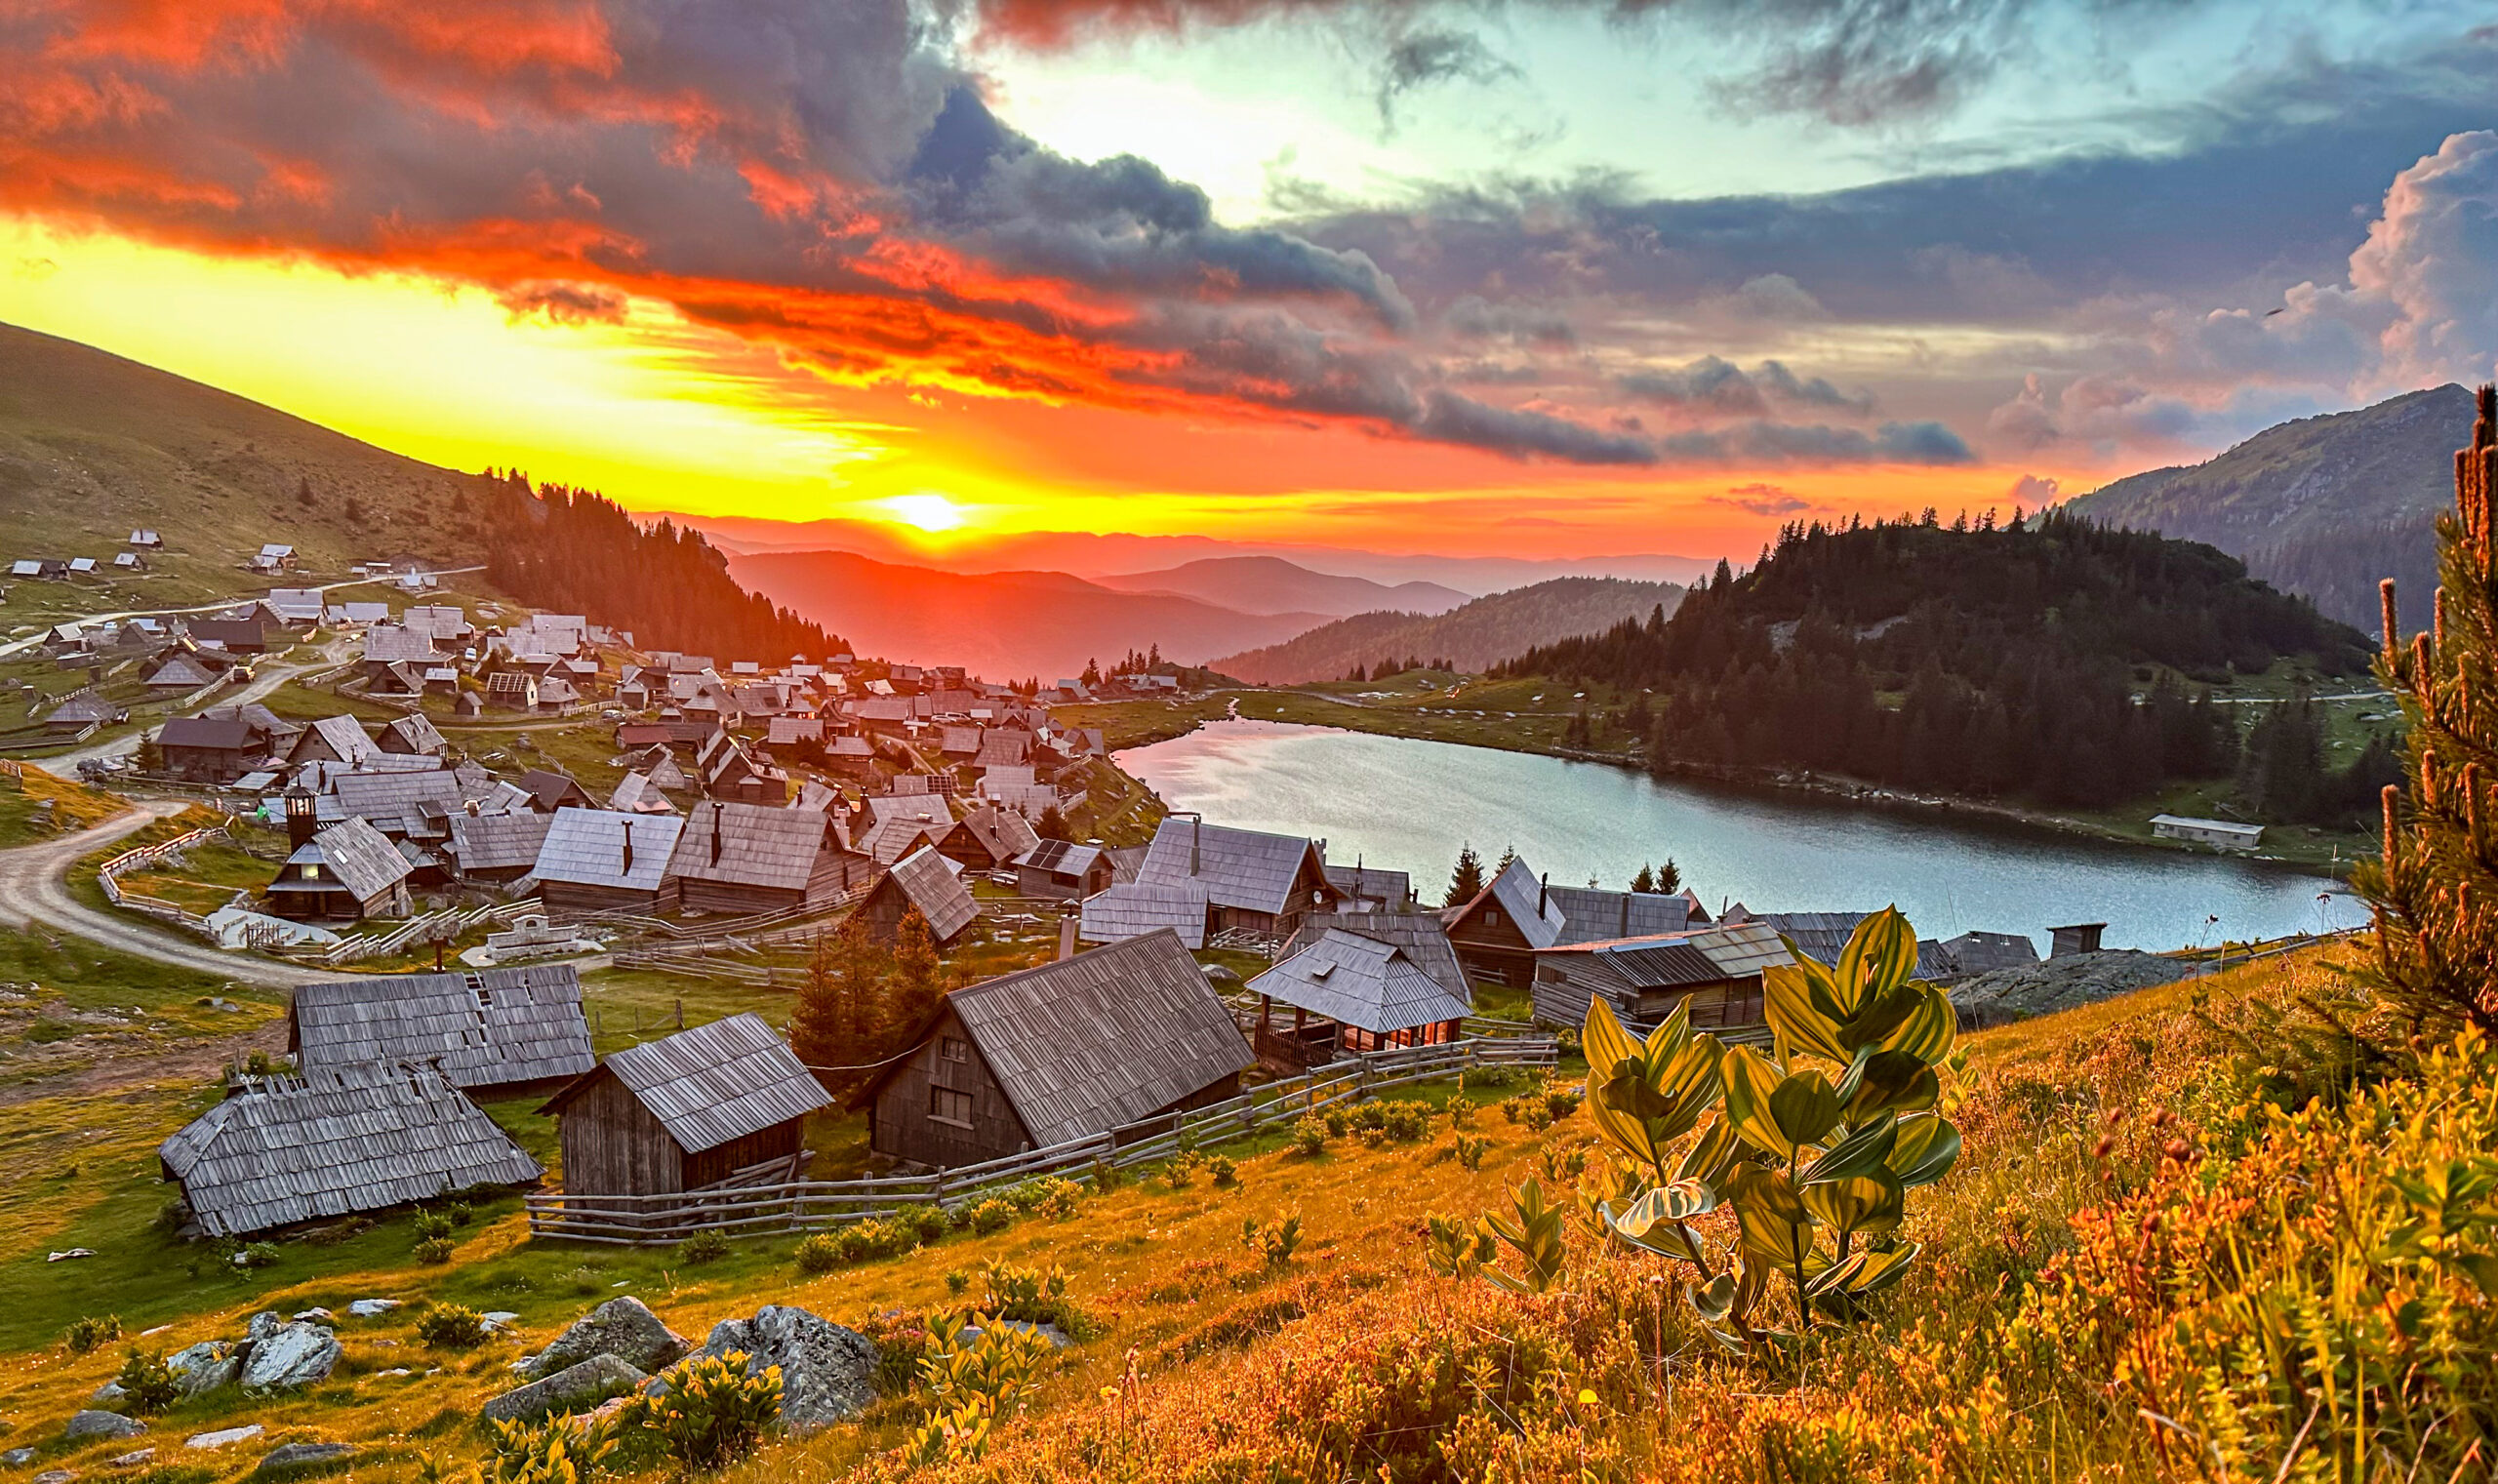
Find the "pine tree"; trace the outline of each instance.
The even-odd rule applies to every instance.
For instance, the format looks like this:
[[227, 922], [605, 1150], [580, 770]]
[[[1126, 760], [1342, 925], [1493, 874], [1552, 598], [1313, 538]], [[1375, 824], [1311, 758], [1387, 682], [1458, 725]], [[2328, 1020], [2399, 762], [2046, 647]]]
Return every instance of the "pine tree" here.
[[1671, 856], [1656, 870], [1655, 889], [1659, 894], [1672, 895], [1681, 891], [1683, 884], [1677, 864]]
[[1047, 839], [1067, 840], [1071, 838], [1068, 832], [1069, 827], [1058, 805], [1053, 802], [1045, 807], [1035, 823], [1035, 832], [1041, 837]]
[[917, 1030], [934, 1013], [943, 988], [941, 963], [930, 924], [915, 906], [907, 909], [899, 923], [893, 947], [892, 1015], [899, 1035], [907, 1035]]
[[2354, 880], [2373, 907], [2377, 954], [2372, 976], [2379, 990], [2424, 1027], [2445, 1028], [2461, 1022], [2498, 1032], [2498, 707], [2491, 689], [2498, 684], [2498, 387], [2481, 386], [2472, 446], [2456, 454], [2456, 512], [2439, 518], [2440, 582], [2430, 627], [2402, 646], [2394, 582], [2382, 583], [2384, 647], [2378, 674], [2399, 698], [2408, 723], [2410, 799], [2397, 783], [2382, 789], [2382, 862], [2362, 863]]
[[1516, 855], [1513, 847], [1505, 847], [1505, 850], [1492, 869], [1491, 875], [1496, 878], [1506, 873], [1516, 861]]
[[1451, 882], [1443, 900], [1443, 906], [1457, 906], [1472, 901], [1484, 888], [1484, 875], [1479, 858], [1469, 843], [1463, 846], [1457, 859]]
[[1649, 894], [1655, 892], [1655, 882], [1652, 868], [1644, 862], [1630, 882], [1630, 892], [1636, 894]]

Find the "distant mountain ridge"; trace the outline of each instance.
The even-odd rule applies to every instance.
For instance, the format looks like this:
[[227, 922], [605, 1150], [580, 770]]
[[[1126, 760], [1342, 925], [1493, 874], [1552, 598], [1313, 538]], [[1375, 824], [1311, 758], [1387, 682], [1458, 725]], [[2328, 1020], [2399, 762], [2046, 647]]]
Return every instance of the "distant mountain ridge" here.
[[2377, 582], [2390, 576], [2416, 606], [2437, 586], [2434, 520], [2451, 504], [2452, 452], [2470, 442], [2475, 408], [2469, 391], [2452, 383], [2406, 394], [2357, 410], [2289, 421], [2264, 431], [2198, 465], [2156, 469], [2121, 479], [2065, 504], [2066, 512], [2098, 522], [2208, 543], [2242, 559], [2253, 576], [2312, 599], [2322, 613], [2372, 632], [2378, 625]]
[[1389, 612], [1362, 614], [1320, 626], [1289, 639], [1210, 662], [1209, 668], [1259, 684], [1288, 684], [1341, 678], [1357, 665], [1369, 667], [1384, 660], [1446, 660], [1461, 671], [1484, 671], [1536, 648], [1601, 631], [1626, 620], [1644, 620], [1661, 607], [1671, 616], [1685, 591], [1678, 584], [1593, 578], [1562, 578], [1476, 599], [1440, 616]]
[[1110, 665], [1131, 651], [1159, 650], [1164, 659], [1192, 665], [1244, 641], [1277, 641], [1329, 622], [1323, 613], [1247, 614], [1182, 595], [1118, 591], [1062, 572], [1032, 571], [967, 575], [882, 562], [844, 551], [731, 554], [728, 569], [739, 582], [794, 612], [849, 637], [859, 653], [912, 662], [961, 664], [991, 680], [1074, 677], [1090, 660]]
[[1391, 586], [1362, 578], [1321, 574], [1276, 556], [1202, 558], [1169, 570], [1107, 576], [1094, 579], [1103, 586], [1128, 592], [1156, 592], [1187, 596], [1256, 616], [1307, 612], [1342, 617], [1376, 611], [1397, 611], [1435, 615], [1464, 605], [1471, 595], [1432, 582], [1413, 581]]

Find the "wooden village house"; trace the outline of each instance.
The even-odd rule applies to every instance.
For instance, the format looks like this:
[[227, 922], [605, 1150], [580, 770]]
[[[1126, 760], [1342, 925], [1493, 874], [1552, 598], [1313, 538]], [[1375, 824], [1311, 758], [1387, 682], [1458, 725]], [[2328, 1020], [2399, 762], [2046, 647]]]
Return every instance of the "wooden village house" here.
[[1473, 900], [1444, 913], [1446, 932], [1471, 977], [1524, 989], [1535, 983], [1535, 954], [1548, 947], [1680, 932], [1691, 924], [1694, 902], [1688, 896], [1547, 886], [1522, 860], [1512, 860]]
[[1014, 860], [1018, 891], [1022, 896], [1079, 901], [1111, 887], [1114, 871], [1108, 853], [1097, 847], [1045, 838]]
[[263, 894], [273, 914], [297, 920], [347, 920], [403, 917], [412, 909], [408, 880], [414, 868], [395, 844], [363, 818], [351, 818], [316, 830], [315, 800], [300, 787], [285, 795], [286, 818], [292, 851]]
[[1584, 1023], [1592, 999], [1601, 996], [1627, 1024], [1651, 1026], [1687, 1003], [1692, 1026], [1733, 1041], [1767, 1041], [1763, 970], [1795, 962], [1777, 933], [1762, 922], [1721, 924], [1675, 934], [1562, 945], [1538, 951], [1533, 991], [1534, 1019], [1545, 1025], [1575, 1026]]
[[[1322, 916], [1308, 923], [1300, 947], [1247, 983], [1261, 1000], [1253, 1045], [1261, 1058], [1290, 1073], [1350, 1054], [1395, 1047], [1447, 1044], [1460, 1039], [1463, 1019], [1471, 1013], [1471, 999], [1451, 991], [1396, 943], [1326, 924]], [[1277, 1024], [1274, 1012], [1278, 1005], [1291, 1009], [1290, 1025]]]
[[532, 965], [461, 973], [374, 976], [298, 987], [289, 1014], [289, 1053], [306, 1073], [376, 1062], [431, 1065], [463, 1091], [482, 1098], [547, 1089], [587, 1072], [595, 1065], [577, 972], [571, 965]]
[[712, 800], [696, 804], [687, 814], [669, 864], [683, 908], [734, 913], [757, 913], [828, 908], [868, 880], [874, 865], [866, 857], [845, 851], [830, 817], [824, 812]]
[[946, 996], [909, 1055], [862, 1090], [853, 1104], [868, 1108], [873, 1151], [920, 1167], [949, 1168], [1068, 1143], [1231, 1098], [1254, 1059], [1236, 1024], [1177, 935], [1165, 931], [954, 990]]
[[954, 827], [938, 842], [940, 852], [970, 870], [987, 871], [1005, 868], [1042, 842], [1028, 820], [1014, 810], [984, 803], [967, 809]]
[[1239, 930], [1277, 939], [1288, 938], [1309, 912], [1329, 908], [1341, 896], [1326, 876], [1323, 858], [1316, 842], [1301, 837], [1211, 825], [1192, 819], [1171, 818], [1161, 822], [1137, 879], [1140, 886], [1201, 889], [1206, 896], [1212, 933]]
[[968, 930], [978, 916], [978, 905], [959, 878], [955, 866], [930, 846], [922, 845], [897, 862], [879, 878], [856, 910], [856, 918], [872, 941], [892, 944], [907, 912], [915, 907], [929, 924], [931, 935], [941, 949], [948, 947]]
[[626, 815], [598, 809], [566, 808], [554, 813], [535, 865], [542, 901], [550, 908], [588, 912], [615, 909], [649, 913], [674, 907], [677, 886], [666, 870], [685, 821], [680, 816]]
[[211, 1237], [240, 1237], [305, 1223], [437, 1199], [445, 1190], [532, 1184], [544, 1178], [544, 1170], [439, 1069], [426, 1065], [368, 1062], [266, 1079], [210, 1108], [160, 1145], [160, 1166], [166, 1178], [180, 1183], [190, 1226]]
[[452, 877], [460, 882], [484, 885], [509, 882], [534, 872], [554, 818], [527, 810], [490, 815], [453, 814], [448, 821], [449, 835], [444, 850]]
[[761, 1018], [748, 1012], [613, 1053], [596, 1068], [574, 1080], [540, 1109], [558, 1118], [565, 1196], [665, 1194], [734, 1184], [769, 1183], [795, 1178], [803, 1167], [805, 1118], [832, 1102], [816, 1078]]

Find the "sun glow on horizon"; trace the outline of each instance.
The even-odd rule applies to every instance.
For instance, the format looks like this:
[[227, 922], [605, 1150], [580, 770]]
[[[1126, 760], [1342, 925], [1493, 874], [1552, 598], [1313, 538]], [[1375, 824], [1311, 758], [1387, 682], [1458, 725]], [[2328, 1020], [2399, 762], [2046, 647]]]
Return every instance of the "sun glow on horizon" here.
[[968, 523], [969, 517], [965, 509], [941, 493], [923, 491], [890, 497], [874, 502], [890, 521], [910, 526], [924, 533], [937, 534], [958, 530]]

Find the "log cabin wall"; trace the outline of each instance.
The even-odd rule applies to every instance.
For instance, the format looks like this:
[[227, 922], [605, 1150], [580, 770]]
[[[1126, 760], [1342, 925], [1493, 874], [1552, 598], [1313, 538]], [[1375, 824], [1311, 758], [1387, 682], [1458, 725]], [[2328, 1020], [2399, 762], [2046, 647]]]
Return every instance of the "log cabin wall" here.
[[875, 1152], [928, 1167], [947, 1168], [1018, 1153], [1032, 1146], [1023, 1121], [958, 1018], [948, 1009], [933, 1034], [884, 1085], [873, 1103], [871, 1146]]
[[559, 1113], [564, 1190], [605, 1194], [670, 1194], [687, 1188], [685, 1161], [681, 1150], [658, 1119], [614, 1075], [601, 1071], [593, 1084], [569, 1103]]

